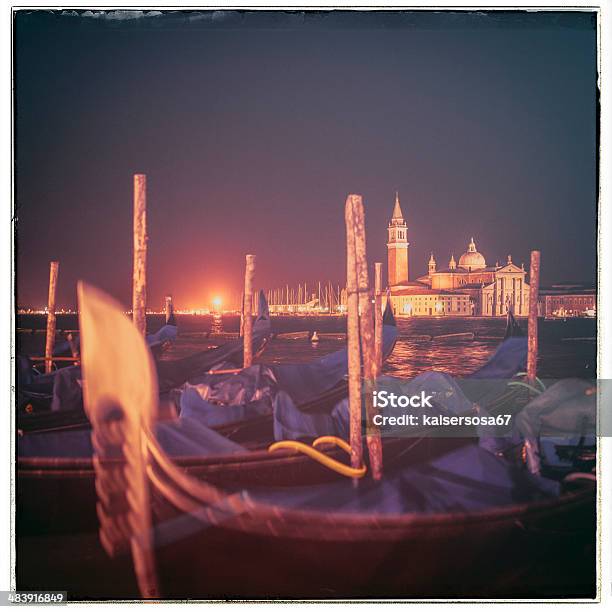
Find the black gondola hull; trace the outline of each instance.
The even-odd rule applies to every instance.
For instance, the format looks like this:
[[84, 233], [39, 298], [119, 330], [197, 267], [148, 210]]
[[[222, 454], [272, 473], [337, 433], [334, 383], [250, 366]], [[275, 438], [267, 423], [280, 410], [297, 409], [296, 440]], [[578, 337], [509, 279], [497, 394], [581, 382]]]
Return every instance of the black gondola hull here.
[[[269, 516], [259, 514], [238, 516], [221, 525], [205, 525], [173, 509], [166, 501], [156, 499], [153, 505], [158, 519], [156, 560], [162, 595], [166, 598], [231, 599], [331, 599], [354, 598], [383, 599], [478, 598], [593, 598], [596, 594], [596, 510], [594, 489], [589, 488], [552, 500], [476, 513], [452, 514], [352, 517], [300, 512]], [[48, 567], [36, 556], [23, 557], [24, 542], [18, 550], [17, 589], [66, 589], [71, 599], [138, 597], [137, 588], [126, 556], [110, 561], [90, 534], [73, 538]], [[176, 521], [180, 521], [183, 536], [178, 538]]]

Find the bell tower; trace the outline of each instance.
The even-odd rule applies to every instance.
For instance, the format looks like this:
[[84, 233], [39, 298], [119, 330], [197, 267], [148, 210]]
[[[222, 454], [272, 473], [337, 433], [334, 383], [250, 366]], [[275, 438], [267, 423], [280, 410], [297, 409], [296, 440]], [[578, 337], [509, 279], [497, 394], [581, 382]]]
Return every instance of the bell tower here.
[[388, 283], [389, 287], [408, 283], [409, 278], [408, 271], [408, 254], [407, 225], [403, 217], [400, 205], [399, 196], [396, 191], [395, 203], [392, 217], [388, 227], [388, 240], [387, 244], [388, 254]]
[[436, 272], [436, 262], [432, 251], [428, 264], [428, 275], [430, 276]]

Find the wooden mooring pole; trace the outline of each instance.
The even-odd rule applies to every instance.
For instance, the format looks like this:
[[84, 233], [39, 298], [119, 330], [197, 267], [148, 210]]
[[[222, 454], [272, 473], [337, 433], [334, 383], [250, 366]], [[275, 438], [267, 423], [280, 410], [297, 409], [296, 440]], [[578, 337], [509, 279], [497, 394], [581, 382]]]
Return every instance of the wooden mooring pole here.
[[244, 304], [244, 294], [245, 293], [241, 292], [240, 297], [240, 323], [239, 336], [242, 337], [244, 336], [244, 309], [245, 311]]
[[56, 305], [56, 293], [59, 263], [56, 261], [50, 261], [50, 268], [49, 284], [48, 297], [47, 320], [45, 351], [45, 373], [51, 373], [53, 361], [52, 359], [56, 332], [56, 315], [55, 311]]
[[534, 385], [537, 372], [538, 340], [538, 301], [539, 287], [540, 265], [540, 251], [532, 251], [530, 263], [529, 290], [528, 338], [527, 377], [529, 383]]
[[252, 333], [252, 306], [253, 284], [255, 265], [255, 255], [249, 254], [246, 257], [245, 281], [244, 286], [243, 311], [243, 355], [244, 353], [243, 367], [248, 369], [252, 364], [253, 356]]
[[[347, 233], [347, 298], [348, 318], [347, 322], [348, 344], [348, 362], [351, 464], [353, 468], [361, 467], [363, 459], [362, 438], [362, 392], [365, 399], [367, 424], [366, 433], [370, 463], [373, 478], [377, 480], [382, 477], [382, 449], [379, 430], [373, 424], [374, 409], [373, 404], [373, 393], [376, 382], [376, 374], [374, 338], [374, 323], [372, 315], [372, 304], [367, 263], [365, 236], [365, 219], [362, 198], [358, 195], [348, 195], [345, 208], [345, 218]], [[363, 356], [363, 389], [361, 382], [361, 356]]]
[[146, 269], [147, 247], [146, 222], [146, 174], [135, 174], [133, 180], [133, 301], [132, 305], [133, 311], [133, 323], [142, 335], [146, 336]]
[[376, 261], [375, 266], [375, 296], [374, 301], [375, 315], [374, 319], [375, 333], [375, 362], [376, 370], [375, 375], [377, 379], [381, 375], [382, 368], [383, 324], [382, 301], [382, 263]]
[[166, 295], [165, 298], [165, 317], [166, 325], [172, 319], [173, 313], [173, 309], [172, 296], [170, 295]]
[[357, 290], [358, 282], [355, 247], [354, 222], [354, 202], [359, 196], [349, 195], [346, 201], [345, 210], [345, 217], [347, 241], [347, 337], [348, 363], [349, 415], [349, 441], [351, 449], [351, 466], [356, 469], [361, 467], [363, 463], [362, 434], [361, 370], [359, 324], [359, 296]]
[[373, 403], [373, 394], [376, 389], [377, 368], [375, 350], [374, 318], [372, 311], [372, 294], [370, 286], [366, 250], [365, 221], [365, 214], [361, 196], [359, 199], [353, 202], [354, 212], [355, 251], [357, 267], [359, 306], [359, 321], [363, 370], [363, 389], [366, 417], [366, 438], [372, 476], [375, 480], [380, 480], [382, 476], [382, 449], [379, 429], [374, 423], [374, 417], [376, 413]]
[[66, 338], [69, 344], [71, 354], [74, 359], [73, 365], [78, 365], [79, 361], [79, 351], [72, 332], [68, 332]]

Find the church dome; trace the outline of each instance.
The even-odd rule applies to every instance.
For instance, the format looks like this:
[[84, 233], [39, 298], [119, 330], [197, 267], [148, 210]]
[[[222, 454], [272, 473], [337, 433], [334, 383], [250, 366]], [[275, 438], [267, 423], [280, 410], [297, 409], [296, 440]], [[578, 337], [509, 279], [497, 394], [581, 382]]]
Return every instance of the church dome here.
[[476, 270], [486, 268], [486, 262], [484, 256], [477, 251], [473, 237], [468, 246], [468, 250], [459, 258], [459, 267], [470, 270]]

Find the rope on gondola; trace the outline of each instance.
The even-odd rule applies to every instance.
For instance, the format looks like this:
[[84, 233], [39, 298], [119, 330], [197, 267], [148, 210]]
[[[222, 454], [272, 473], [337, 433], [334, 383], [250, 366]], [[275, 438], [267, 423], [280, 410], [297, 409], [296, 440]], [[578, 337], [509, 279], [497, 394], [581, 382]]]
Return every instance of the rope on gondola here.
[[531, 385], [527, 383], [520, 381], [512, 381], [508, 383], [508, 386], [517, 386], [524, 387], [528, 389], [538, 395], [542, 393], [542, 391]]
[[322, 444], [329, 443], [334, 444], [338, 446], [350, 454], [351, 448], [349, 444], [344, 440], [336, 436], [328, 435], [324, 436], [321, 436], [313, 441], [312, 446], [316, 448]]
[[[535, 376], [534, 379], [540, 386], [542, 390], [542, 391], [546, 391], [546, 386], [543, 382], [539, 377]], [[519, 372], [515, 375], [518, 376], [522, 376], [526, 377], [528, 373], [524, 372]]]
[[354, 468], [343, 463], [315, 449], [315, 447], [325, 443], [332, 443], [339, 447], [350, 455], [351, 449], [349, 444], [345, 441], [334, 436], [323, 436], [316, 439], [311, 446], [301, 442], [290, 440], [285, 440], [274, 443], [268, 447], [268, 451], [271, 452], [282, 449], [291, 449], [302, 453], [328, 468], [344, 476], [351, 478], [361, 478], [367, 473], [367, 468], [364, 464], [358, 468]]

